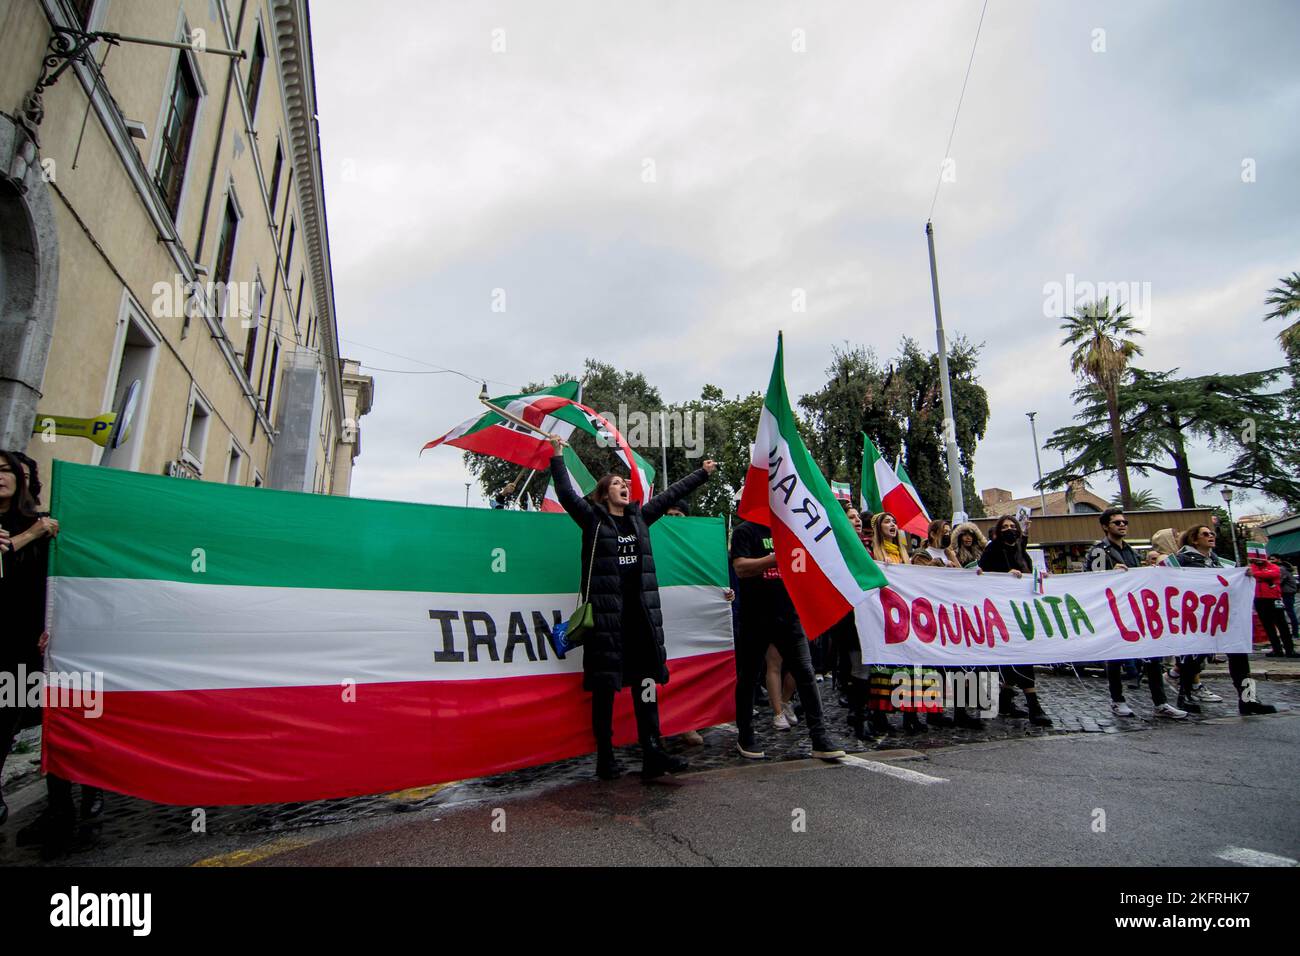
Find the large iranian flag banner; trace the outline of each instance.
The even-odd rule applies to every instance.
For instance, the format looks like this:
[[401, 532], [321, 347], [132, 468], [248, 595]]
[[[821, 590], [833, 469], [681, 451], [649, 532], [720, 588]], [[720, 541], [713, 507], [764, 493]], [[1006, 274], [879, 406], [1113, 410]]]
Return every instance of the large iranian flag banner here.
[[[577, 526], [565, 515], [357, 500], [181, 480], [55, 462], [51, 508], [62, 528], [51, 548], [49, 670], [103, 676], [102, 714], [60, 706], [45, 710], [44, 769], [76, 781], [164, 803], [206, 805], [296, 801], [373, 793], [506, 771], [591, 752], [590, 696], [581, 690], [581, 649], [558, 661], [547, 635], [575, 609], [581, 546]], [[660, 695], [662, 730], [670, 735], [734, 719], [734, 671], [724, 527], [721, 519], [670, 518], [652, 526], [671, 679]], [[636, 736], [629, 695], [622, 694], [616, 709], [615, 743], [633, 742]]]
[[770, 527], [781, 576], [807, 637], [813, 640], [846, 616], [873, 589], [885, 584], [884, 575], [863, 546], [845, 512], [802, 441], [790, 405], [784, 377], [783, 337], [778, 336], [777, 352], [738, 509], [741, 518]]

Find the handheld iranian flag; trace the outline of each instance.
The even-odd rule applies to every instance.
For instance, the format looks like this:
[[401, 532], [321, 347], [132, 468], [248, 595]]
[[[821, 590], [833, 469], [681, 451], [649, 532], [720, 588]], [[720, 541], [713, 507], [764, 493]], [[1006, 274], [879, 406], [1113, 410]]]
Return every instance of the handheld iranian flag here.
[[790, 406], [784, 379], [782, 338], [778, 336], [778, 348], [739, 509], [740, 517], [770, 527], [782, 579], [809, 639], [815, 639], [840, 620], [865, 598], [867, 591], [887, 584], [884, 574], [867, 553], [831, 489], [802, 442]]
[[848, 483], [832, 481], [830, 485], [833, 494], [836, 499], [840, 501], [851, 501], [851, 489]]
[[444, 444], [506, 460], [525, 468], [548, 469], [552, 448], [544, 434], [554, 432], [566, 438], [572, 430], [572, 424], [565, 424], [554, 415], [558, 410], [570, 406], [579, 392], [579, 382], [569, 381], [534, 393], [493, 398], [491, 403], [536, 427], [540, 431], [531, 431], [492, 411], [463, 422], [444, 435], [427, 443], [421, 451]]
[[[589, 495], [597, 483], [575, 451], [569, 447], [563, 447], [562, 453], [571, 483], [583, 496]], [[553, 477], [548, 483], [540, 510], [546, 512], [564, 512], [555, 490]]]
[[906, 531], [923, 537], [927, 536], [931, 519], [911, 479], [901, 461], [901, 455], [896, 461], [895, 472], [896, 476], [910, 495], [919, 511], [918, 516], [909, 523], [899, 525]]
[[899, 527], [916, 534], [925, 535], [925, 526], [923, 522], [919, 531], [913, 530], [918, 520], [924, 521], [922, 509], [919, 502], [902, 482], [868, 437], [863, 433], [864, 450], [861, 475], [863, 507], [874, 514], [884, 511], [893, 515]]

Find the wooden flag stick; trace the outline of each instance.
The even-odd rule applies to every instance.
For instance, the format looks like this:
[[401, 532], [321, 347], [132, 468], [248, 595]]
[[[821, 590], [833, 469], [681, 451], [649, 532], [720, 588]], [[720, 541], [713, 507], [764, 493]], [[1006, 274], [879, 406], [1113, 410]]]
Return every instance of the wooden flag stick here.
[[[481, 403], [490, 410], [509, 421], [545, 437], [549, 438], [549, 434], [542, 429], [511, 413], [493, 404], [485, 398], [480, 397]], [[560, 438], [560, 444], [568, 448], [568, 442]]]

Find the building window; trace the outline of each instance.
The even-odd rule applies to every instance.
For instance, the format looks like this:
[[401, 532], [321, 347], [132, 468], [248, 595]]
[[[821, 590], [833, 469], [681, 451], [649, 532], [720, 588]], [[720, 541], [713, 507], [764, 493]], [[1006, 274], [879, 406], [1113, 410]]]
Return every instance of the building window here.
[[226, 302], [220, 303], [221, 307], [220, 313], [224, 319], [227, 315], [226, 304], [229, 300], [229, 295], [223, 291], [230, 279], [235, 241], [239, 223], [239, 217], [232, 197], [228, 195], [213, 271], [213, 279], [223, 287], [219, 291]]
[[139, 380], [141, 387], [129, 439], [114, 452], [109, 467], [127, 470], [138, 469], [141, 451], [147, 431], [146, 420], [158, 355], [159, 340], [142, 313], [135, 306], [129, 296], [124, 295], [122, 311], [119, 317], [118, 348], [115, 374], [111, 391], [105, 395], [105, 407], [116, 409], [132, 383]]
[[97, 0], [70, 0], [76, 26], [85, 31], [90, 31], [92, 19]]
[[283, 152], [281, 142], [277, 139], [269, 197], [269, 206], [274, 216], [274, 208], [277, 200], [283, 165]]
[[253, 487], [263, 487], [263, 478], [261, 474], [255, 470], [253, 480]]
[[182, 452], [182, 458], [186, 460], [202, 473], [205, 452], [212, 414], [211, 408], [198, 392], [196, 388], [192, 388]]
[[183, 53], [177, 57], [177, 64], [162, 130], [160, 149], [154, 180], [174, 220], [178, 215], [182, 189], [198, 104], [198, 84], [187, 56]]
[[264, 290], [259, 276], [255, 282], [253, 292], [253, 305], [252, 312], [246, 321], [247, 331], [244, 349], [244, 369], [251, 384], [251, 374], [255, 359], [255, 355], [264, 299]]
[[284, 260], [285, 266], [285, 274], [287, 279], [292, 263], [292, 256], [296, 234], [296, 223], [291, 220], [289, 226], [289, 233]]
[[255, 34], [254, 42], [250, 60], [249, 72], [245, 91], [251, 118], [256, 118], [258, 97], [266, 57], [260, 25]]
[[240, 483], [240, 474], [242, 469], [243, 455], [238, 446], [232, 442], [230, 449], [229, 460], [226, 478], [226, 483], [237, 485]]
[[279, 341], [277, 336], [273, 344], [269, 383], [268, 384], [265, 403], [265, 413], [268, 419], [272, 419], [273, 415], [273, 403], [274, 392], [280, 347]]
[[297, 304], [295, 309], [294, 318], [295, 335], [297, 335], [305, 285], [305, 268], [300, 275], [300, 279], [297, 296]]

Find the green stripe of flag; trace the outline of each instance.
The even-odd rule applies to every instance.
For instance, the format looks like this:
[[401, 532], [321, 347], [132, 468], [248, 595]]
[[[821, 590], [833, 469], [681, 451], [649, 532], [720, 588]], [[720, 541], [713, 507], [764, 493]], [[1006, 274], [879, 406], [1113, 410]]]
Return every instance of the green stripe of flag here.
[[[438, 506], [294, 493], [140, 474], [55, 461], [51, 510], [62, 528], [50, 551], [52, 576], [171, 580], [205, 584], [371, 590], [533, 594], [577, 591], [580, 548], [578, 528], [567, 515]], [[721, 518], [663, 518], [651, 530], [660, 587], [679, 585], [727, 585], [725, 530]]]
[[783, 353], [783, 336], [779, 335], [777, 355], [765, 402], [766, 407], [775, 419], [789, 450], [791, 463], [798, 474], [800, 482], [812, 493], [829, 519], [837, 545], [848, 570], [860, 586], [865, 589], [881, 587], [887, 583], [884, 574], [867, 553], [842, 507], [835, 498], [825, 478], [809, 454], [800, 436], [790, 405], [785, 383]]

